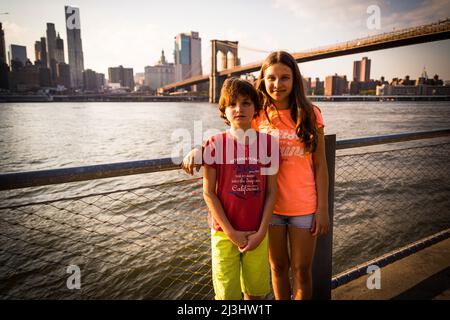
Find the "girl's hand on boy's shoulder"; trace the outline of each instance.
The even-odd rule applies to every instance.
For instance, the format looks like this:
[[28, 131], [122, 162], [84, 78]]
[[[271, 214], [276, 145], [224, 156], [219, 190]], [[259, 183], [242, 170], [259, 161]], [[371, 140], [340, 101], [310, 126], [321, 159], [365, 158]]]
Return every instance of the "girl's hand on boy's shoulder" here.
[[181, 165], [181, 168], [187, 173], [191, 175], [195, 174], [194, 173], [194, 168], [198, 170], [200, 170], [201, 164], [201, 154], [201, 150], [194, 148], [185, 156]]

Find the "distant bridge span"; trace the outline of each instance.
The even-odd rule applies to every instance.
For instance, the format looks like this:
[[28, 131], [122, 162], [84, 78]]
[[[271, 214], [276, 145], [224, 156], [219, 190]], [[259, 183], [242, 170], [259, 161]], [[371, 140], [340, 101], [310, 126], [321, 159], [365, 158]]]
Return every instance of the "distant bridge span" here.
[[[345, 42], [334, 45], [322, 47], [292, 54], [298, 63], [312, 61], [365, 52], [423, 43], [442, 40], [450, 39], [450, 19], [446, 19], [435, 23], [400, 30]], [[209, 82], [212, 78], [216, 88], [210, 88], [210, 102], [217, 102], [221, 84], [226, 77], [231, 76], [237, 76], [248, 73], [258, 71], [261, 67], [263, 61], [258, 61], [250, 64], [234, 67], [220, 71], [214, 70], [209, 74], [194, 77], [162, 87], [162, 91], [170, 91], [200, 83]], [[220, 40], [211, 40], [215, 42]], [[214, 68], [212, 63], [212, 70]]]

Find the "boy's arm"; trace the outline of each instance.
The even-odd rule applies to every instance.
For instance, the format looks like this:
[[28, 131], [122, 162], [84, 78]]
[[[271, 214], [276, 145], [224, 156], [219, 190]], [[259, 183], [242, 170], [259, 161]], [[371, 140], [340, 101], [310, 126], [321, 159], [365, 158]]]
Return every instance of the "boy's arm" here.
[[246, 247], [239, 251], [243, 252], [255, 249], [261, 242], [264, 238], [267, 232], [269, 224], [270, 223], [275, 204], [277, 195], [277, 174], [267, 175], [266, 186], [266, 190], [263, 214], [260, 226], [257, 232], [249, 237], [248, 243]]
[[207, 165], [204, 166], [203, 189], [203, 195], [206, 203], [215, 221], [220, 225], [222, 229], [229, 239], [239, 247], [243, 247], [247, 245], [247, 236], [255, 232], [248, 232], [238, 231], [233, 228], [226, 216], [223, 208], [221, 203], [216, 194], [216, 169], [213, 168]]

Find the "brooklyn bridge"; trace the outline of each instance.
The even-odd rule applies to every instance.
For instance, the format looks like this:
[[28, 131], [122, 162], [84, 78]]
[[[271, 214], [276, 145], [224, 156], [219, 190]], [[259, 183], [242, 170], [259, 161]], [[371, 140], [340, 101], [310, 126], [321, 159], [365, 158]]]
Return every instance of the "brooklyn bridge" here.
[[[353, 40], [300, 52], [292, 53], [298, 63], [330, 58], [359, 53], [386, 49], [429, 42], [450, 39], [450, 21], [449, 18], [430, 24], [413, 27]], [[220, 90], [224, 80], [228, 77], [233, 76], [238, 76], [257, 71], [261, 68], [262, 61], [255, 62], [244, 65], [238, 65], [238, 41], [220, 40], [211, 40], [211, 69], [209, 74], [192, 77], [184, 80], [166, 85], [159, 90], [163, 92], [172, 92], [181, 89], [187, 89], [194, 85], [209, 82], [209, 101], [215, 103], [218, 101]], [[221, 71], [219, 71], [217, 58], [219, 51], [222, 55], [221, 64]]]

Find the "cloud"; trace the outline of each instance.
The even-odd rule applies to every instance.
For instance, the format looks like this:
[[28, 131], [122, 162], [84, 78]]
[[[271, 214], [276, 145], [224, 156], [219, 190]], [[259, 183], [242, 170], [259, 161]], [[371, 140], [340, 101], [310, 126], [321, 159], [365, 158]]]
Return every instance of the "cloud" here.
[[359, 23], [367, 17], [366, 9], [370, 3], [363, 3], [357, 0], [340, 0], [318, 1], [281, 0], [272, 0], [273, 6], [278, 9], [283, 9], [296, 17], [300, 20], [313, 26], [332, 26], [340, 28], [344, 28], [348, 26], [352, 26]]
[[408, 11], [390, 11], [391, 6], [386, 6], [386, 11], [382, 12], [382, 29], [388, 30], [404, 28], [437, 22], [438, 20], [448, 18], [450, 13], [448, 0], [425, 0], [417, 7]]
[[[24, 45], [28, 47], [31, 45], [34, 45], [34, 40], [39, 40], [39, 38], [35, 39], [29, 29], [20, 25], [5, 20], [2, 24], [2, 29], [5, 30], [5, 41], [7, 46], [6, 50], [9, 51], [9, 45], [12, 44]], [[34, 52], [28, 52], [30, 48], [27, 48], [27, 53], [28, 57], [34, 57]]]

